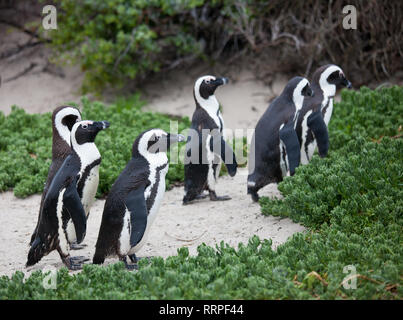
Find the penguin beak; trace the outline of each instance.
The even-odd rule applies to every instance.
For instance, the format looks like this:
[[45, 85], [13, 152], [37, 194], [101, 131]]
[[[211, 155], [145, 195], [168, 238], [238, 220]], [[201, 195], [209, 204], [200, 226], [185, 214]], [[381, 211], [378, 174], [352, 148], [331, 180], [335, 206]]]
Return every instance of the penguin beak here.
[[103, 130], [109, 127], [110, 125], [111, 124], [107, 121], [100, 121], [98, 122], [94, 122], [93, 124], [98, 131]]
[[101, 129], [105, 129], [109, 127], [110, 125], [111, 124], [107, 121], [101, 121], [103, 126], [104, 127]]
[[343, 80], [343, 85], [344, 85], [349, 89], [353, 88], [352, 87], [352, 85], [350, 81], [346, 79]]
[[216, 80], [214, 82], [215, 85], [218, 86], [224, 85], [228, 83], [229, 82], [228, 78], [224, 78], [224, 77], [222, 78], [216, 78]]

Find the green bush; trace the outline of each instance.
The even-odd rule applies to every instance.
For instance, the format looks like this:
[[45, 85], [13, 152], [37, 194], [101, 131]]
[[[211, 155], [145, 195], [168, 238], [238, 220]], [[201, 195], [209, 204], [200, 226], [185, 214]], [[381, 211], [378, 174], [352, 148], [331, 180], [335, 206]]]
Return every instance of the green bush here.
[[402, 223], [403, 197], [403, 178], [402, 174], [403, 162], [403, 141], [399, 139], [392, 139], [384, 138], [381, 143], [367, 142], [363, 138], [350, 141], [340, 152], [334, 152], [330, 158], [322, 159], [315, 157], [309, 165], [301, 166], [295, 176], [286, 179], [279, 185], [279, 189], [285, 198], [281, 200], [270, 200], [266, 198], [261, 199], [262, 211], [265, 214], [286, 216], [310, 228], [319, 229], [325, 224], [330, 225], [335, 229], [348, 233], [359, 233], [367, 226], [372, 224], [376, 221], [394, 223]]
[[[14, 187], [14, 192], [17, 197], [25, 197], [32, 194], [42, 192], [51, 160], [52, 130], [50, 113], [40, 114], [28, 114], [23, 110], [14, 106], [11, 113], [6, 117], [0, 111], [0, 191], [5, 191]], [[159, 128], [169, 131], [171, 117], [161, 114], [141, 111], [141, 106], [144, 104], [137, 95], [129, 99], [118, 100], [116, 104], [107, 107], [101, 102], [90, 102], [87, 98], [82, 98], [82, 113], [83, 119], [106, 120], [111, 123], [110, 128], [99, 134], [96, 140], [97, 146], [103, 159], [100, 168], [100, 181], [98, 191], [98, 196], [106, 194], [117, 177], [123, 169], [131, 157], [131, 150], [134, 140], [140, 132], [150, 128]], [[177, 181], [184, 181], [183, 164], [172, 164], [166, 176], [167, 187]], [[189, 127], [190, 123], [189, 118], [181, 118], [179, 122], [179, 132]]]
[[[240, 244], [236, 250], [222, 243], [216, 249], [203, 245], [199, 246], [197, 256], [189, 256], [187, 247], [179, 249], [177, 255], [163, 259], [159, 257], [153, 258], [149, 263], [140, 259], [138, 272], [128, 272], [121, 262], [104, 267], [95, 265], [86, 265], [81, 273], [70, 276], [65, 268], [58, 271], [57, 290], [44, 290], [42, 282], [45, 275], [38, 270], [25, 280], [22, 272], [17, 272], [10, 278], [3, 276], [0, 280], [0, 299], [241, 299], [402, 299], [401, 280], [402, 257], [401, 228], [393, 223], [385, 226], [379, 222], [365, 229], [366, 237], [345, 233], [329, 228], [318, 234], [297, 234], [273, 251], [271, 247], [271, 240], [261, 240], [255, 236], [249, 240], [248, 246]], [[342, 272], [347, 265], [355, 265], [357, 272], [357, 290], [344, 289], [343, 282], [348, 274]]]
[[342, 90], [341, 95], [341, 103], [336, 103], [334, 107], [332, 120], [329, 122], [330, 144], [331, 150], [335, 150], [341, 148], [349, 141], [358, 137], [363, 137], [372, 141], [377, 140], [384, 136], [395, 136], [401, 133], [403, 122], [403, 92], [402, 87], [396, 86], [388, 88], [382, 88], [378, 90], [371, 90], [366, 87], [362, 87], [360, 91]]

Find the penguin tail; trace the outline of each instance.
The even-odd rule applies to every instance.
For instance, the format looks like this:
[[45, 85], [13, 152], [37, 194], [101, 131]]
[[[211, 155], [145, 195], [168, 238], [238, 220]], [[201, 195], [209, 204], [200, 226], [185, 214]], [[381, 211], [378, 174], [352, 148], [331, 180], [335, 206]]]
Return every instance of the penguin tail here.
[[28, 254], [28, 258], [27, 260], [26, 267], [32, 266], [33, 265], [40, 261], [41, 259], [45, 254], [45, 248], [46, 246], [44, 245], [39, 237], [36, 237], [32, 244]]
[[93, 264], [103, 264], [105, 259], [105, 257], [104, 253], [102, 253], [98, 250], [96, 250], [96, 251], [93, 258]]
[[36, 227], [32, 235], [31, 236], [30, 243], [29, 241], [29, 246], [33, 246], [32, 245], [34, 242], [36, 238], [37, 229]]

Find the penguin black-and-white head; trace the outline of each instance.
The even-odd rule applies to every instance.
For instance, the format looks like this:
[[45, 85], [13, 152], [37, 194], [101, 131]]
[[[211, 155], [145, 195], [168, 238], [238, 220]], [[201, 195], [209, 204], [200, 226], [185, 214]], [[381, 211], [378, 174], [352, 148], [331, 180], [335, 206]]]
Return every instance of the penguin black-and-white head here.
[[75, 147], [83, 145], [87, 143], [94, 143], [96, 137], [99, 132], [109, 127], [109, 122], [105, 121], [100, 121], [98, 122], [87, 120], [83, 121], [80, 121], [74, 124], [71, 133], [71, 145], [74, 150]]
[[185, 137], [180, 134], [172, 134], [168, 133], [161, 129], [152, 129], [142, 132], [135, 141], [133, 145], [133, 156], [139, 154], [146, 158], [152, 158], [160, 156], [166, 158], [166, 153], [174, 142], [175, 143], [185, 141]]
[[71, 106], [60, 106], [54, 110], [52, 117], [52, 122], [54, 134], [55, 136], [55, 130], [59, 136], [70, 146], [70, 134], [72, 129], [74, 125], [77, 121], [81, 121], [81, 115], [80, 111], [76, 108]]
[[194, 93], [196, 101], [200, 104], [203, 104], [203, 100], [209, 100], [210, 97], [214, 96], [215, 90], [220, 86], [228, 83], [228, 79], [226, 78], [217, 78], [213, 76], [209, 75], [208, 75], [200, 77], [196, 81], [194, 87]]
[[301, 109], [303, 104], [304, 98], [308, 96], [311, 97], [314, 95], [314, 92], [310, 86], [309, 82], [306, 78], [302, 77], [293, 77], [287, 84], [283, 91], [282, 95], [285, 95], [292, 99], [298, 112]]
[[321, 67], [316, 70], [313, 76], [313, 80], [318, 82], [320, 86], [324, 93], [330, 96], [334, 95], [337, 89], [344, 86], [350, 89], [352, 86], [351, 82], [346, 78], [344, 73], [341, 68], [336, 65], [326, 65]]

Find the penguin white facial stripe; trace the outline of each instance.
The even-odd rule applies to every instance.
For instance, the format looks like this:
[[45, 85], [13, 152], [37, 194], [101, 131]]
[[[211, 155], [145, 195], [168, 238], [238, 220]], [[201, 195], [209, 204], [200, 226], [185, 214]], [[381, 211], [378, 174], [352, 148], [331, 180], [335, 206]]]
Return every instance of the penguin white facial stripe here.
[[327, 80], [330, 74], [331, 74], [336, 71], [342, 72], [341, 68], [337, 66], [334, 65], [327, 68], [321, 75], [319, 81], [320, 86], [323, 92], [324, 97], [326, 101], [330, 96], [334, 96], [336, 91], [336, 87], [334, 84], [330, 84]]
[[70, 147], [70, 131], [67, 126], [62, 123], [62, 121], [64, 117], [70, 115], [76, 115], [78, 120], [81, 120], [81, 116], [78, 110], [74, 108], [68, 107], [64, 108], [57, 113], [55, 119], [55, 126], [61, 138], [66, 141], [66, 142]]
[[198, 102], [198, 103], [209, 115], [212, 118], [219, 128], [221, 128], [219, 119], [217, 113], [219, 109], [219, 104], [215, 96], [216, 95], [210, 95], [208, 99], [204, 99], [200, 94], [200, 87], [203, 81], [206, 80], [215, 80], [216, 78], [212, 76], [206, 76], [199, 78], [195, 83], [194, 89], [196, 101]]
[[159, 136], [167, 135], [167, 133], [162, 130], [158, 129], [154, 129], [144, 133], [139, 142], [138, 146], [139, 152], [150, 164], [150, 168], [152, 167], [156, 168], [168, 162], [168, 158], [167, 157], [166, 152], [162, 152], [152, 153], [148, 151], [148, 143], [150, 140], [153, 134], [154, 134], [158, 137]]
[[296, 111], [299, 111], [302, 107], [304, 99], [304, 97], [301, 92], [302, 92], [303, 88], [308, 84], [309, 86], [309, 83], [307, 79], [304, 79], [300, 81], [296, 87], [293, 92], [293, 101], [296, 107]]

